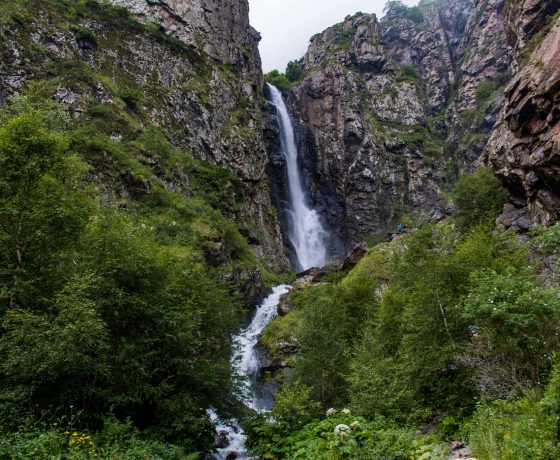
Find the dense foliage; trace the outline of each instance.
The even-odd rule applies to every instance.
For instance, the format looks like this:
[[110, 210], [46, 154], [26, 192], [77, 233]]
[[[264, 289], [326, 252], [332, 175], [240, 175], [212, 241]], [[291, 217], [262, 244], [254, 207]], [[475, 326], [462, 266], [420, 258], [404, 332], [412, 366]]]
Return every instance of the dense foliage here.
[[[455, 214], [444, 223], [423, 225], [409, 230], [395, 241], [378, 245], [344, 278], [326, 277], [320, 283], [291, 293], [294, 310], [272, 323], [262, 342], [273, 350], [275, 341], [295, 340], [300, 351], [287, 361], [292, 367], [284, 372], [284, 388], [278, 393], [273, 425], [256, 420], [252, 433], [255, 452], [266, 458], [402, 458], [439, 458], [439, 449], [425, 455], [415, 447], [423, 444], [435, 449], [440, 441], [465, 438], [480, 459], [555, 458], [559, 455], [558, 418], [558, 368], [554, 370], [560, 324], [560, 301], [553, 281], [537, 274], [543, 257], [558, 252], [558, 227], [540, 231], [530, 246], [519, 242], [516, 236], [495, 229], [493, 220], [503, 205], [504, 193], [487, 169], [461, 178], [453, 191]], [[352, 428], [341, 437], [334, 434], [335, 425], [350, 422], [325, 420], [320, 411], [347, 405], [359, 424], [379, 423], [364, 434]], [[413, 431], [428, 424], [438, 428], [436, 438], [415, 435]], [[395, 426], [399, 434], [393, 438]]]
[[[79, 413], [79, 429], [92, 432], [104, 426], [108, 415], [148, 431], [154, 442], [171, 441], [181, 444], [185, 452], [203, 451], [211, 441], [212, 428], [203, 409], [210, 404], [221, 406], [231, 387], [229, 355], [231, 331], [237, 326], [241, 304], [228, 284], [218, 280], [220, 272], [206, 269], [203, 258], [194, 250], [189, 254], [187, 246], [203, 237], [196, 230], [202, 221], [217, 229], [205, 232], [211, 239], [214, 231], [223, 232], [227, 259], [247, 263], [249, 250], [233, 224], [204, 202], [204, 193], [193, 199], [162, 192], [164, 215], [148, 199], [138, 208], [119, 210], [112, 205], [99, 203], [94, 189], [84, 182], [88, 167], [80, 157], [88, 156], [93, 142], [104, 142], [107, 148], [123, 148], [118, 142], [113, 145], [90, 124], [88, 144], [84, 144], [83, 128], [75, 126], [56, 105], [31, 97], [13, 103], [3, 112], [0, 130], [0, 322], [0, 431], [8, 436], [0, 444], [5, 452], [21, 452], [21, 458], [41, 458], [33, 449], [44, 449], [46, 459], [53, 452], [30, 441], [40, 419], [49, 429], [39, 441], [56, 445], [66, 453], [77, 448], [55, 426], [62, 427], [73, 414]], [[187, 162], [186, 175], [204, 174], [207, 183], [213, 170], [198, 162], [194, 173]]]
[[304, 75], [302, 65], [303, 67], [303, 57], [302, 59], [290, 61], [287, 65], [285, 73], [282, 73], [277, 70], [272, 70], [265, 75], [265, 80], [269, 83], [276, 87], [286, 96], [290, 90], [292, 88], [299, 82], [301, 81]]
[[421, 7], [419, 6], [409, 7], [404, 4], [401, 0], [390, 0], [385, 3], [384, 11], [389, 14], [396, 16], [404, 17], [416, 23], [421, 23], [424, 19]]

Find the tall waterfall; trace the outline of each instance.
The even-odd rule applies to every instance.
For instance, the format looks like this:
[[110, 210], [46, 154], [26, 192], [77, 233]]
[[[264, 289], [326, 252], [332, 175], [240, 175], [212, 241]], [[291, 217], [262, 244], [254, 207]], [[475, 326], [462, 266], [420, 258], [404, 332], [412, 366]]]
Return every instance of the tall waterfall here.
[[293, 247], [297, 258], [298, 270], [305, 270], [311, 267], [321, 267], [325, 265], [326, 259], [326, 243], [327, 233], [320, 222], [320, 218], [317, 212], [309, 206], [307, 193], [305, 193], [298, 163], [298, 155], [292, 123], [284, 101], [280, 92], [276, 87], [268, 84], [272, 97], [272, 103], [277, 109], [281, 133], [280, 137], [282, 152], [286, 160], [289, 196], [288, 223], [288, 237]]
[[[272, 96], [272, 102], [276, 107], [280, 124], [282, 152], [286, 160], [289, 197], [289, 208], [286, 213], [287, 219], [288, 236], [293, 247], [297, 260], [293, 261], [296, 270], [304, 270], [314, 266], [322, 267], [326, 260], [326, 240], [328, 235], [321, 224], [318, 213], [309, 206], [307, 195], [304, 191], [303, 184], [297, 160], [297, 151], [292, 123], [280, 92], [275, 86], [269, 85]], [[258, 412], [264, 412], [270, 410], [273, 398], [271, 393], [265, 389], [258, 379], [259, 369], [264, 365], [258, 347], [258, 338], [265, 328], [276, 315], [281, 296], [289, 291], [290, 286], [280, 285], [273, 288], [272, 292], [257, 309], [249, 326], [242, 330], [233, 339], [234, 351], [232, 357], [232, 364], [237, 376], [244, 378], [241, 399], [246, 406]], [[247, 452], [245, 445], [247, 437], [237, 420], [221, 421], [214, 408], [208, 408], [208, 415], [216, 425], [218, 446], [213, 458], [217, 460], [227, 460], [233, 458], [246, 460], [251, 459]]]

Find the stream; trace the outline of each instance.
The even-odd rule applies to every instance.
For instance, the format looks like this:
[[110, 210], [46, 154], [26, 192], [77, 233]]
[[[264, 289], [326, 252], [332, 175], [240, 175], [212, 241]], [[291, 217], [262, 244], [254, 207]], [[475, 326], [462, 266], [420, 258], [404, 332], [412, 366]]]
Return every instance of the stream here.
[[[275, 106], [280, 127], [280, 141], [283, 155], [286, 161], [287, 175], [286, 191], [289, 198], [287, 213], [287, 236], [293, 248], [296, 260], [291, 260], [296, 271], [302, 271], [312, 267], [321, 267], [325, 265], [327, 252], [326, 247], [327, 232], [321, 223], [319, 214], [311, 206], [309, 196], [305, 189], [298, 163], [298, 155], [292, 122], [280, 91], [268, 83], [271, 95], [271, 103]], [[272, 289], [272, 293], [258, 306], [250, 324], [239, 332], [233, 339], [232, 366], [236, 375], [242, 379], [241, 400], [249, 408], [260, 413], [270, 411], [274, 400], [271, 390], [258, 379], [259, 370], [263, 364], [263, 358], [257, 346], [259, 336], [276, 315], [281, 296], [289, 291], [292, 286], [278, 285]], [[214, 460], [229, 460], [233, 459], [248, 460], [252, 459], [247, 452], [245, 445], [247, 437], [237, 420], [221, 420], [214, 409], [208, 408], [208, 415], [216, 425], [218, 448], [213, 456]]]

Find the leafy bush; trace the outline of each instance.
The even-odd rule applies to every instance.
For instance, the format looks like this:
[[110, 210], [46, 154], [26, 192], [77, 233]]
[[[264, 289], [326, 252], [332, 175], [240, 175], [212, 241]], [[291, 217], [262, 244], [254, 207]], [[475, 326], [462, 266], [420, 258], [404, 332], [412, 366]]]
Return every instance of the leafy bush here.
[[455, 234], [449, 225], [428, 226], [404, 236], [402, 246], [395, 251], [389, 282], [377, 309], [370, 312], [366, 325], [355, 344], [351, 362], [351, 371], [348, 377], [352, 407], [363, 415], [370, 417], [379, 414], [406, 421], [426, 420], [434, 411], [454, 411], [458, 414], [468, 412], [473, 403], [473, 389], [470, 384], [468, 367], [458, 365], [457, 357], [469, 338], [469, 324], [455, 306], [470, 289], [469, 274], [481, 268], [490, 267], [503, 274], [510, 266], [521, 267], [527, 264], [527, 255], [513, 242], [493, 235], [483, 226], [476, 227], [465, 237]]
[[345, 403], [348, 397], [346, 378], [349, 367], [349, 351], [368, 309], [372, 308], [376, 301], [374, 294], [377, 282], [366, 275], [354, 278], [343, 284], [317, 286], [293, 296], [294, 307], [301, 312], [302, 321], [297, 336], [301, 349], [297, 357], [292, 374], [293, 378], [311, 387], [313, 399], [320, 402], [324, 408], [332, 405]]
[[476, 369], [475, 382], [482, 396], [496, 398], [508, 396], [512, 391], [525, 392], [535, 390], [538, 394], [542, 394], [545, 377], [549, 373], [554, 351], [559, 345], [556, 327], [560, 322], [560, 302], [554, 290], [545, 288], [537, 281], [523, 272], [516, 275], [511, 273], [498, 274], [493, 270], [482, 270], [471, 273], [471, 287], [458, 307], [464, 318], [475, 332], [463, 356], [463, 361]]
[[516, 401], [509, 401], [499, 400], [489, 404], [480, 405], [474, 414], [472, 420], [465, 426], [465, 433], [469, 443], [476, 457], [492, 460], [548, 460], [560, 457], [560, 449], [556, 435], [556, 422], [557, 415], [547, 414], [541, 403], [526, 398]]
[[269, 83], [276, 87], [281, 91], [284, 96], [288, 96], [287, 95], [292, 87], [292, 84], [285, 74], [281, 73], [277, 70], [273, 70], [265, 75], [265, 80]]
[[97, 40], [93, 31], [90, 29], [83, 27], [77, 27], [74, 31], [75, 37], [78, 42], [87, 42], [93, 46], [97, 46]]
[[394, 16], [398, 16], [406, 18], [416, 23], [420, 23], [424, 21], [424, 16], [422, 10], [419, 6], [409, 7], [405, 5], [402, 1], [398, 0], [391, 0], [386, 2], [384, 9], [385, 12]]
[[488, 100], [496, 90], [495, 84], [491, 81], [485, 80], [478, 85], [475, 90], [475, 94], [477, 106], [483, 106], [484, 102]]
[[404, 81], [415, 84], [420, 84], [420, 75], [417, 66], [413, 64], [408, 64], [401, 67], [400, 74], [396, 80], [398, 82], [402, 82]]
[[339, 410], [330, 409], [326, 418], [301, 425], [291, 419], [279, 418], [271, 423], [261, 419], [254, 421], [251, 428], [251, 442], [252, 452], [260, 458], [275, 459], [319, 459], [332, 460], [344, 458], [366, 458], [376, 460], [392, 459], [397, 460], [407, 460], [413, 458], [429, 458], [434, 460], [447, 458], [447, 447], [438, 444], [433, 438], [422, 436], [417, 430], [398, 428], [390, 422], [381, 418], [371, 421], [352, 415], [347, 409]]
[[199, 453], [187, 454], [181, 447], [145, 437], [136, 429], [132, 425], [130, 421], [122, 423], [108, 417], [105, 422], [103, 431], [94, 434], [82, 431], [75, 424], [69, 424], [59, 429], [52, 427], [46, 429], [37, 427], [23, 427], [19, 430], [10, 434], [0, 433], [0, 458], [11, 458], [25, 460], [50, 460], [54, 458], [62, 460], [89, 460], [93, 458], [101, 460], [134, 460], [148, 458], [167, 460], [194, 460], [200, 458]]
[[303, 78], [303, 71], [302, 67], [303, 61], [303, 57], [302, 59], [290, 61], [287, 65], [285, 74], [289, 82], [293, 83], [298, 82]]
[[560, 250], [560, 223], [556, 223], [548, 229], [541, 229], [535, 232], [537, 237], [537, 241], [540, 245], [543, 251], [547, 255], [556, 255]]
[[484, 220], [495, 218], [502, 209], [506, 199], [506, 193], [497, 179], [488, 168], [481, 168], [473, 174], [462, 176], [454, 187], [453, 200], [455, 206], [454, 219], [461, 230], [464, 231], [480, 222]]

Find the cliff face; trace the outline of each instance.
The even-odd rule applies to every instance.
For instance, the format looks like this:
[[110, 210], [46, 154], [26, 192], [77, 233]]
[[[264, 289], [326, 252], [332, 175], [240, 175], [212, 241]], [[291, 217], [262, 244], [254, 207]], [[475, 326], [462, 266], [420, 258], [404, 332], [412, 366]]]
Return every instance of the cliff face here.
[[313, 37], [303, 61], [304, 78], [291, 91], [289, 103], [299, 128], [298, 138], [308, 181], [315, 200], [329, 224], [353, 240], [370, 237], [377, 238], [394, 229], [401, 216], [410, 213], [435, 221], [448, 213], [449, 207], [441, 189], [456, 178], [459, 172], [470, 169], [482, 152], [503, 102], [503, 86], [508, 80], [514, 47], [506, 39], [506, 13], [501, 0], [468, 1], [442, 0], [434, 2], [421, 2], [418, 8], [409, 9], [393, 4], [380, 22], [374, 15], [357, 14]]
[[[75, 117], [88, 119], [92, 107], [101, 106], [108, 109], [125, 101], [130, 112], [137, 108], [149, 121], [163, 130], [175, 147], [218, 166], [229, 169], [242, 181], [241, 203], [225, 212], [233, 214], [256, 255], [278, 269], [286, 266], [276, 214], [271, 204], [269, 187], [265, 172], [267, 158], [262, 133], [262, 70], [257, 46], [260, 37], [248, 24], [248, 1], [224, 2], [213, 0], [179, 1], [115, 0], [116, 7], [104, 6], [95, 2], [78, 2], [71, 8], [63, 2], [47, 1], [36, 7], [32, 15], [20, 1], [4, 7], [6, 20], [2, 22], [0, 97], [2, 101], [29, 88], [35, 80], [47, 81], [45, 92], [66, 103]], [[188, 184], [162, 169], [162, 164], [149, 164], [152, 173], [173, 190], [180, 189], [189, 194]], [[107, 200], [130, 197], [130, 185], [126, 180], [103, 181]], [[132, 135], [117, 124], [109, 134], [115, 139]], [[139, 118], [136, 133], [144, 129]]]
[[[550, 31], [531, 55], [528, 62], [512, 80], [506, 89], [506, 101], [484, 156], [484, 161], [491, 167], [507, 189], [510, 195], [510, 201], [499, 220], [507, 227], [511, 226], [523, 231], [535, 225], [551, 225], [560, 218], [560, 18], [554, 22]], [[533, 17], [531, 9], [527, 19], [520, 18], [513, 22], [512, 29], [522, 32], [529, 28]], [[523, 34], [512, 35], [516, 40], [517, 50], [522, 48], [519, 42], [527, 41]]]
[[[155, 21], [162, 26], [165, 31], [186, 43], [201, 50], [211, 57], [225, 63], [231, 62], [238, 66], [246, 68], [257, 79], [261, 80], [260, 61], [256, 45], [260, 39], [259, 34], [249, 25], [249, 5], [247, 0], [228, 2], [216, 0], [111, 0], [112, 3], [126, 7], [144, 21]], [[253, 62], [248, 62], [250, 57], [254, 58]]]

